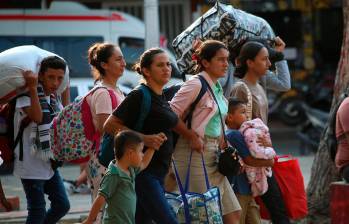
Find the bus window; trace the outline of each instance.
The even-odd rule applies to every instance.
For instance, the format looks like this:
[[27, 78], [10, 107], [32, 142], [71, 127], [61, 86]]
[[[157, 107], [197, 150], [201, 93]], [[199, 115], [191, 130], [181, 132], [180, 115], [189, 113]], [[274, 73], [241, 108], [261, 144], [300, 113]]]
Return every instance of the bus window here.
[[31, 44], [31, 43], [27, 41], [25, 37], [19, 36], [0, 36], [0, 52], [1, 52], [8, 49], [21, 45], [27, 45]]

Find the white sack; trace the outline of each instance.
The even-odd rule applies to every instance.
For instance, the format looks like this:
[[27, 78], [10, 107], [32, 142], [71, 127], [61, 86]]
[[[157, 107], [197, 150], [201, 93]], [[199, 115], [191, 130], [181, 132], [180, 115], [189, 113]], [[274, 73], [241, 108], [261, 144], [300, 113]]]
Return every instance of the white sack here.
[[[3, 103], [9, 100], [15, 96], [23, 92], [19, 91], [18, 88], [23, 87], [25, 83], [22, 72], [26, 70], [30, 70], [37, 74], [38, 74], [40, 67], [41, 61], [45, 58], [49, 56], [57, 56], [63, 59], [63, 58], [51, 52], [44, 50], [33, 45], [27, 45], [25, 46], [20, 46], [9, 49], [4, 51], [0, 53], [0, 102]], [[67, 65], [64, 80], [57, 91], [60, 95], [67, 86], [69, 82], [69, 70]]]

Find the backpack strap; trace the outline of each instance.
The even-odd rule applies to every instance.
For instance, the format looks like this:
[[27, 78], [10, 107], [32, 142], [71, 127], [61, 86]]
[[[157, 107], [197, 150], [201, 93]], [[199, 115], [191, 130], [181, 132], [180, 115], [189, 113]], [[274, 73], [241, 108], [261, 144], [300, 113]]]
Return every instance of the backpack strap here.
[[14, 142], [13, 149], [15, 149], [19, 142], [20, 145], [19, 152], [19, 161], [23, 161], [23, 137], [24, 129], [29, 126], [30, 122], [31, 124], [31, 119], [27, 116], [21, 121], [17, 136], [16, 137]]
[[337, 147], [338, 141], [337, 143], [336, 129], [337, 113], [340, 106], [345, 99], [346, 97], [347, 99], [348, 95], [349, 94], [345, 93], [341, 95], [340, 95], [339, 99], [335, 106], [334, 105], [334, 110], [330, 112], [328, 121], [329, 119], [328, 125], [326, 129], [327, 129], [328, 136], [329, 136], [326, 142], [328, 149], [330, 153], [330, 157], [334, 163], [337, 152]]
[[[24, 117], [20, 123], [19, 129], [16, 137], [12, 136], [14, 140], [12, 148], [14, 151], [19, 142], [20, 146], [19, 151], [19, 161], [23, 161], [23, 135], [25, 128], [27, 128], [32, 121], [27, 115], [25, 118]], [[28, 94], [25, 93], [21, 94], [20, 94], [13, 99], [8, 103], [13, 105], [9, 106], [14, 108], [9, 110], [13, 111], [13, 115], [11, 115], [11, 122], [14, 122], [14, 116], [16, 103], [17, 99], [24, 96], [28, 96], [29, 98]], [[9, 131], [13, 132], [13, 129]]]
[[109, 94], [111, 98], [112, 107], [113, 111], [116, 107], [117, 105], [117, 98], [113, 90], [107, 89]]
[[242, 85], [245, 89], [247, 93], [247, 97], [248, 99], [246, 111], [247, 113], [247, 118], [248, 120], [252, 120], [252, 109], [253, 101], [252, 94], [249, 88], [246, 83], [242, 81], [237, 81], [242, 84]]
[[[107, 87], [101, 85], [97, 85], [84, 97], [86, 97], [93, 94], [95, 91], [101, 88], [103, 88], [107, 90], [109, 94], [111, 99], [112, 109], [114, 110], [116, 108], [117, 104], [117, 98], [113, 90], [107, 88]], [[97, 146], [99, 146], [101, 141], [101, 135], [95, 128], [95, 132], [93, 137], [94, 139], [94, 144]], [[96, 153], [98, 154], [99, 151], [99, 147], [96, 148]], [[92, 118], [92, 113], [91, 115], [91, 120]]]
[[134, 130], [139, 131], [141, 131], [142, 130], [145, 119], [149, 113], [150, 112], [151, 104], [151, 94], [147, 86], [143, 84], [141, 84], [135, 88], [141, 91], [143, 96], [142, 101], [140, 113], [137, 121], [134, 127]]
[[201, 87], [200, 91], [198, 95], [191, 105], [188, 113], [184, 120], [184, 122], [187, 122], [187, 125], [188, 129], [191, 129], [191, 124], [193, 113], [197, 105], [202, 98], [205, 93], [207, 92], [208, 86], [206, 81], [204, 77], [200, 75], [197, 75], [197, 77], [200, 81], [201, 85]]

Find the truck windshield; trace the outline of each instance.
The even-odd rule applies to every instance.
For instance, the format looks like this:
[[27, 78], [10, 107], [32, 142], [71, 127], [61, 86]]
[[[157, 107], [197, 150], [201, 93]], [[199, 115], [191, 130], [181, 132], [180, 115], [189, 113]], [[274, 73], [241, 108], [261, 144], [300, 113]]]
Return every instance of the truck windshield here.
[[119, 39], [119, 45], [122, 52], [124, 56], [125, 60], [127, 64], [127, 69], [131, 70], [133, 66], [139, 59], [139, 58], [144, 51], [144, 39], [139, 38], [121, 37]]

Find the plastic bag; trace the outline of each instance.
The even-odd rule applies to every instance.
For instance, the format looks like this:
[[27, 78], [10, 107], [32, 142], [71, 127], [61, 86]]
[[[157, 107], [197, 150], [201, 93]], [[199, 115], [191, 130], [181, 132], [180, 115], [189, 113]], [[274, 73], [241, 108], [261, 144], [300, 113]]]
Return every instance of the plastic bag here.
[[249, 37], [258, 37], [268, 39], [273, 39], [275, 35], [271, 27], [264, 19], [234, 8], [230, 5], [227, 5], [217, 2], [216, 5], [209, 10], [202, 16], [193, 23], [185, 30], [175, 38], [172, 44], [176, 54], [178, 68], [183, 72], [187, 74], [194, 74], [194, 62], [192, 58], [193, 51], [192, 46], [193, 41], [198, 38], [202, 40], [213, 39], [221, 41], [227, 45], [231, 50], [240, 43]]
[[[40, 67], [41, 61], [45, 58], [49, 56], [56, 56], [61, 57], [51, 52], [44, 50], [33, 45], [26, 45], [12, 48], [4, 51], [0, 53], [0, 103], [4, 103], [7, 102], [14, 97], [24, 92], [24, 89], [20, 90], [18, 89], [24, 86], [25, 82], [23, 77], [22, 72], [26, 70], [30, 70], [37, 74], [38, 74]], [[56, 93], [61, 94], [67, 86], [69, 82], [69, 70], [67, 65], [64, 80]]]
[[[308, 213], [306, 193], [305, 192], [304, 181], [303, 177], [298, 160], [288, 155], [278, 156], [273, 167], [273, 175], [275, 175], [276, 180], [278, 183], [286, 208], [289, 219], [300, 219], [305, 217]], [[271, 219], [268, 211], [260, 198], [257, 198], [257, 202], [260, 206], [261, 217], [264, 219]]]

